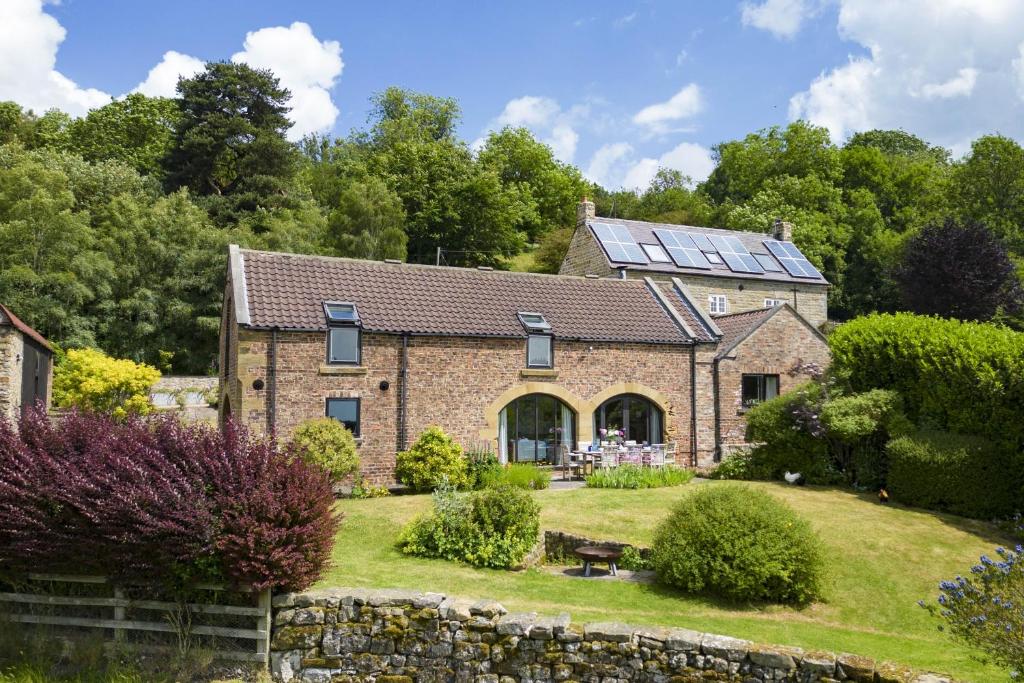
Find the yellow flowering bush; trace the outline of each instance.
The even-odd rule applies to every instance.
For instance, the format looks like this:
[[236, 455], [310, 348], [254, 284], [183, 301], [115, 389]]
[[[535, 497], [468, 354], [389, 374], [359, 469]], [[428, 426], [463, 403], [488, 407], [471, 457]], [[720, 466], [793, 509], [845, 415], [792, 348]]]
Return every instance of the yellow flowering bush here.
[[149, 413], [152, 409], [149, 396], [151, 388], [162, 375], [155, 367], [125, 359], [112, 358], [99, 349], [70, 349], [54, 372], [53, 398], [56, 405], [62, 408], [76, 408], [93, 412], [108, 413], [120, 419], [130, 414], [141, 415]]

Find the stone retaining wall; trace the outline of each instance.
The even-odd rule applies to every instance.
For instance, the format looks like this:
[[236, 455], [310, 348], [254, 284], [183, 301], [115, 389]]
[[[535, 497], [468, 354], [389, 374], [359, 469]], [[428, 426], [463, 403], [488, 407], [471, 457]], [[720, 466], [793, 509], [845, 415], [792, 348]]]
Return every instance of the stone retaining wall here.
[[497, 602], [464, 600], [434, 593], [338, 588], [276, 597], [271, 654], [272, 672], [276, 680], [309, 683], [376, 681], [380, 683], [411, 683], [415, 681], [471, 681], [475, 683], [513, 683], [517, 681], [586, 681], [595, 683], [732, 681], [746, 683], [765, 681], [907, 683], [939, 683], [950, 679], [932, 674], [917, 674], [905, 668], [855, 656], [758, 645], [742, 640], [676, 628], [639, 628], [616, 623], [572, 624], [567, 613], [556, 617], [509, 613]]

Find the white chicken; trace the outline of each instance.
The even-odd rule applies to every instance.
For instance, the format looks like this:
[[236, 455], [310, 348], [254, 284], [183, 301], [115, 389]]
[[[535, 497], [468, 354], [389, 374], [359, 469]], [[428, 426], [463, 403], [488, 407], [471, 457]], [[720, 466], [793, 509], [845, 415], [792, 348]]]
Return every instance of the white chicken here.
[[790, 484], [797, 484], [802, 477], [801, 473], [792, 473], [787, 470], [784, 474], [784, 479]]

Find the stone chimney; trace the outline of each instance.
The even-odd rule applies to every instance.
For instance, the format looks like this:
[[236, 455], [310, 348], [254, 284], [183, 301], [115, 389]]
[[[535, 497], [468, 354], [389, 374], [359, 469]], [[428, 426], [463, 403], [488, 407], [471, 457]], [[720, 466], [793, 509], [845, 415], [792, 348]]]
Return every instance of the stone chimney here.
[[587, 221], [596, 218], [596, 208], [594, 203], [584, 196], [577, 207], [577, 226], [582, 225]]
[[777, 217], [774, 222], [772, 233], [774, 240], [783, 241], [792, 242], [792, 224]]

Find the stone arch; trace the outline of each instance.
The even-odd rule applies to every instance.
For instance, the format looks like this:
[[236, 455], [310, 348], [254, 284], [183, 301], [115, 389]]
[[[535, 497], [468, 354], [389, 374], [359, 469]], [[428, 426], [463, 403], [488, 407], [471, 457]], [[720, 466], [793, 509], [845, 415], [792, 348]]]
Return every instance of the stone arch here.
[[514, 400], [530, 394], [545, 394], [555, 397], [573, 409], [576, 414], [578, 439], [583, 440], [591, 438], [592, 432], [592, 409], [586, 409], [587, 403], [560, 385], [547, 382], [526, 382], [510, 388], [504, 392], [485, 408], [484, 413], [486, 427], [480, 430], [480, 438], [496, 445], [498, 438], [498, 423], [500, 411]]
[[[666, 394], [658, 390], [636, 382], [621, 382], [606, 387], [594, 395], [586, 402], [586, 411], [588, 423], [586, 431], [590, 433], [592, 438], [593, 430], [594, 414], [604, 402], [614, 397], [625, 394], [637, 395], [648, 399], [660, 409], [664, 416], [663, 428], [666, 440], [674, 440], [676, 436], [675, 431], [675, 406]], [[582, 425], [578, 428], [581, 434], [580, 441], [586, 440], [582, 435], [583, 430]], [[581, 410], [579, 420], [582, 424], [584, 411]]]

